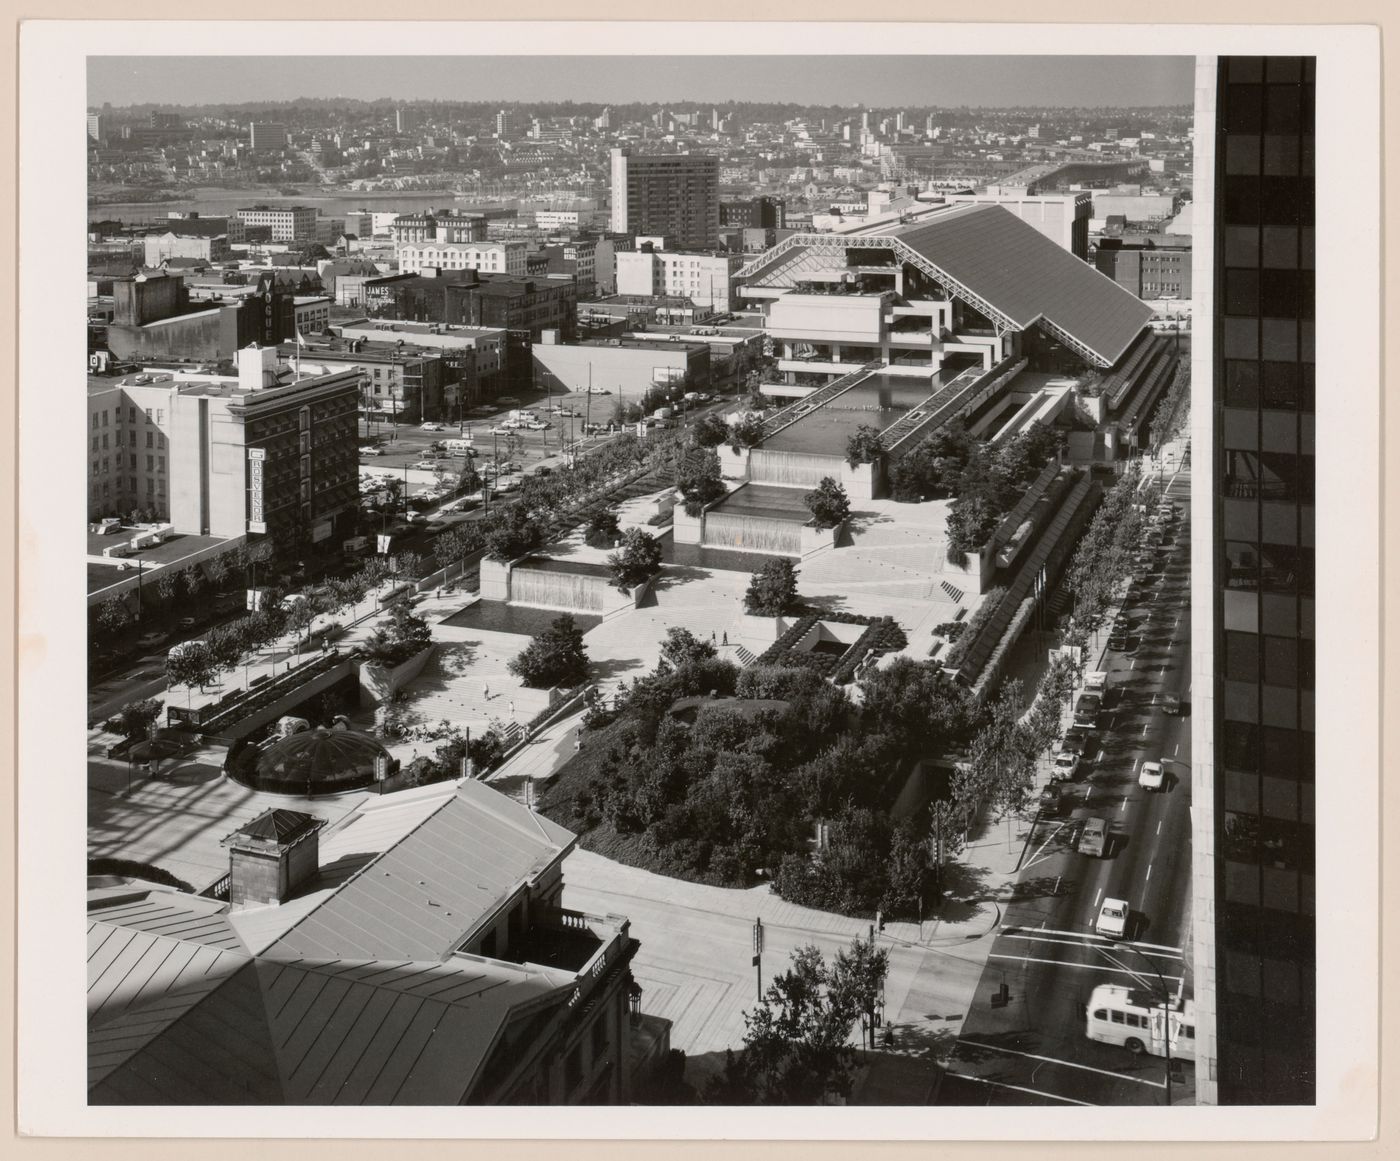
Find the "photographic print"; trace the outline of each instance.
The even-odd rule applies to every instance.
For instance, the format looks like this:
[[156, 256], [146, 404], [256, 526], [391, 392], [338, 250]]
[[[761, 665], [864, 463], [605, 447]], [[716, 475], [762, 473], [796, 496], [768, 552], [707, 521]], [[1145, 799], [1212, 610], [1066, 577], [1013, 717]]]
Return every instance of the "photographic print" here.
[[[560, 50], [558, 30], [481, 52], [328, 45], [299, 55], [157, 51], [80, 35], [69, 48], [87, 125], [47, 117], [82, 194], [85, 303], [76, 266], [53, 262], [54, 310], [85, 313], [86, 352], [50, 344], [50, 394], [84, 358], [83, 448], [62, 498], [68, 655], [45, 658], [84, 693], [85, 779], [64, 836], [86, 939], [65, 1059], [84, 1114], [153, 1131], [155, 1109], [223, 1109], [219, 1125], [305, 1107], [545, 1106], [548, 1126], [612, 1136], [611, 1105], [693, 1136], [715, 1111], [754, 1131], [866, 1135], [861, 1105], [910, 1111], [902, 1134], [1033, 1132], [1047, 1108], [1095, 1113], [1042, 1136], [1150, 1122], [1189, 1135], [1201, 1110], [1271, 1107], [1318, 1132], [1337, 1095], [1321, 1043], [1318, 889], [1327, 805], [1316, 796], [1320, 725], [1319, 448], [1319, 148], [1323, 44], [1176, 39], [1144, 56], [1113, 37], [1013, 55], [815, 40], [682, 55], [633, 24], [629, 40]], [[1375, 792], [1363, 739], [1350, 802]], [[85, 535], [81, 596], [69, 522]], [[1359, 399], [1373, 399], [1361, 334]]]

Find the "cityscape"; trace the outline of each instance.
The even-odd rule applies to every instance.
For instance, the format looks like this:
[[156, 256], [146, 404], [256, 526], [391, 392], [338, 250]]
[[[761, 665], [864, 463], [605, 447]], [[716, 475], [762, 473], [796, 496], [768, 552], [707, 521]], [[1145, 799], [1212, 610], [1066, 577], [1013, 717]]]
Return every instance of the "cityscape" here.
[[[997, 57], [963, 101], [910, 88], [903, 103], [772, 101], [772, 85], [726, 101], [639, 90], [629, 100], [451, 98], [432, 83], [374, 100], [316, 88], [267, 98], [245, 59], [201, 58], [209, 87], [135, 96], [115, 81], [141, 61], [89, 73], [87, 124], [87, 1100], [90, 1105], [1077, 1106], [1311, 1105], [1317, 1097], [1314, 785], [1313, 58], [1119, 58], [1104, 62], [1104, 101], [1049, 101]], [[1212, 512], [1192, 512], [1193, 433], [1205, 431]], [[1210, 349], [1210, 418], [1192, 414], [1193, 338]], [[1045, 57], [1023, 69], [1051, 86], [1072, 61]], [[1193, 638], [1212, 640], [1216, 671], [1193, 671]], [[1211, 605], [1192, 604], [1192, 568], [1211, 577]], [[1108, 80], [1137, 71], [1151, 102]]]

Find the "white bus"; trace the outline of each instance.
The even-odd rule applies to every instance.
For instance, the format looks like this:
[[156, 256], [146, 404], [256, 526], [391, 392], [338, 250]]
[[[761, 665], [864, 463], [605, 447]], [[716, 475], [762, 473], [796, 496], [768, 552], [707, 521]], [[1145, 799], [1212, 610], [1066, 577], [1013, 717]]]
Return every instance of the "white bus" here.
[[1104, 984], [1094, 988], [1086, 1010], [1086, 1034], [1089, 1039], [1125, 1047], [1134, 1054], [1167, 1055], [1167, 1043], [1164, 1034], [1164, 1024], [1169, 1016], [1171, 1029], [1170, 1058], [1195, 1061], [1195, 1020], [1194, 1001], [1188, 998], [1179, 1003], [1169, 1003], [1166, 1007], [1150, 993], [1114, 984]]

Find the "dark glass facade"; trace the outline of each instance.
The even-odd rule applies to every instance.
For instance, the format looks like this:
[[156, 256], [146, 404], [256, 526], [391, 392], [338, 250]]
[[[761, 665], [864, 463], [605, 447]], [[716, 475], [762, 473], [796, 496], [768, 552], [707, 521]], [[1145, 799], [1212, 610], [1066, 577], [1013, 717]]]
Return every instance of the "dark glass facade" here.
[[1237, 57], [1220, 59], [1216, 91], [1213, 421], [1215, 443], [1214, 510], [1215, 774], [1215, 922], [1218, 1104], [1309, 1104], [1315, 1100], [1316, 1038], [1314, 883], [1314, 397], [1314, 62], [1311, 58]]

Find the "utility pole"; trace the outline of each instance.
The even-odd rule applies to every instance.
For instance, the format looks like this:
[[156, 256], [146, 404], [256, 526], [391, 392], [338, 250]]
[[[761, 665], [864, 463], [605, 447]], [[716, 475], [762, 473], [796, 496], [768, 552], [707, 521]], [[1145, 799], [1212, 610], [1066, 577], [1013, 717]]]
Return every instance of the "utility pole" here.
[[760, 1003], [763, 999], [763, 979], [761, 963], [763, 944], [763, 927], [761, 918], [756, 918], [753, 929], [753, 941], [754, 953], [752, 962], [756, 970], [756, 980], [757, 998]]

